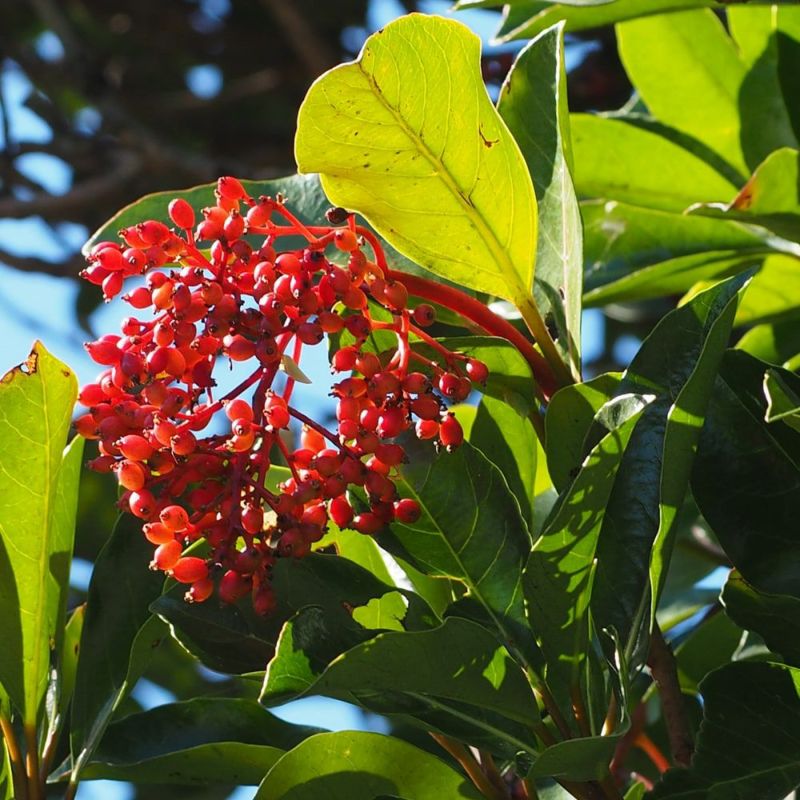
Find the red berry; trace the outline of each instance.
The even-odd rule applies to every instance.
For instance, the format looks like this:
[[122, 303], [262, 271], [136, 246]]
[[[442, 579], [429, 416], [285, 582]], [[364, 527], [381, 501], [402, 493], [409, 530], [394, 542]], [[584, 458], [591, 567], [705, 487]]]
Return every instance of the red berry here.
[[190, 556], [179, 558], [171, 569], [172, 577], [182, 583], [193, 583], [197, 581], [204, 580], [208, 575], [208, 566], [205, 559]]
[[378, 532], [384, 525], [381, 519], [375, 514], [371, 512], [366, 512], [355, 516], [352, 527], [359, 532], [366, 535], [372, 535]]
[[169, 215], [173, 223], [179, 228], [186, 230], [193, 228], [195, 223], [195, 212], [189, 203], [185, 200], [181, 198], [176, 198], [171, 201], [168, 207]]
[[467, 374], [473, 382], [484, 384], [488, 378], [489, 372], [488, 368], [484, 362], [472, 358], [467, 361], [466, 369]]
[[252, 587], [252, 580], [236, 571], [232, 570], [228, 570], [224, 574], [220, 582], [218, 593], [219, 597], [222, 602], [232, 604], [248, 593], [249, 593]]
[[421, 515], [421, 509], [418, 502], [412, 499], [406, 498], [397, 501], [394, 505], [395, 520], [404, 524], [412, 524], [418, 520]]
[[353, 518], [354, 514], [352, 507], [348, 501], [344, 496], [334, 497], [330, 502], [329, 507], [330, 517], [339, 528], [345, 528], [349, 526]]
[[448, 413], [443, 419], [440, 425], [439, 433], [440, 443], [450, 451], [451, 451], [463, 443], [464, 437], [462, 427], [456, 418], [452, 413]]
[[176, 505], [170, 505], [161, 510], [159, 517], [161, 521], [166, 527], [172, 531], [177, 532], [183, 531], [187, 528], [189, 521], [188, 515], [183, 507]]
[[334, 234], [334, 243], [337, 248], [345, 252], [351, 252], [358, 247], [358, 237], [354, 232], [347, 228], [338, 229]]
[[209, 598], [213, 592], [214, 584], [210, 578], [206, 577], [193, 583], [185, 595], [185, 600], [190, 603], [203, 602]]
[[436, 313], [434, 307], [428, 304], [421, 304], [415, 308], [412, 314], [413, 321], [418, 326], [423, 328], [432, 325], [436, 320]]
[[181, 544], [176, 540], [172, 540], [161, 545], [156, 548], [153, 561], [151, 563], [151, 568], [160, 570], [167, 571], [173, 568], [180, 558], [182, 550]]
[[148, 520], [154, 515], [156, 506], [155, 499], [150, 491], [145, 489], [132, 492], [129, 498], [129, 506], [132, 513], [141, 519]]

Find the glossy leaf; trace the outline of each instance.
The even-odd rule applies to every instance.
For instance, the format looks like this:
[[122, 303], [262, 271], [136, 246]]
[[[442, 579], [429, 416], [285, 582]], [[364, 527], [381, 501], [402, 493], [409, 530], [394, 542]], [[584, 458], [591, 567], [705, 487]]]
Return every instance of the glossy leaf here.
[[582, 237], [580, 213], [570, 172], [571, 149], [564, 59], [563, 26], [554, 26], [541, 34], [519, 53], [501, 89], [498, 110], [521, 148], [533, 180], [539, 211], [539, 228], [534, 295], [542, 314], [552, 316], [560, 352], [577, 380], [580, 376], [580, 344], [582, 277]]
[[774, 252], [764, 237], [737, 224], [652, 210], [611, 201], [584, 202], [581, 207], [585, 228], [585, 302], [590, 305], [629, 301], [685, 292], [697, 281], [721, 277], [740, 271], [767, 253]]
[[766, 415], [767, 422], [781, 421], [800, 432], [800, 380], [793, 373], [782, 370], [770, 369], [765, 373], [764, 391], [768, 401]]
[[717, 613], [704, 621], [695, 628], [686, 639], [675, 648], [679, 680], [682, 692], [689, 694], [698, 694], [700, 681], [710, 672], [723, 666], [732, 660], [740, 644], [743, 632], [741, 628], [725, 614]]
[[798, 147], [798, 140], [792, 125], [791, 94], [784, 94], [780, 73], [788, 66], [787, 51], [788, 40], [795, 42], [799, 35], [792, 39], [793, 27], [800, 33], [800, 16], [796, 7], [757, 7], [738, 6], [727, 9], [726, 18], [728, 27], [737, 45], [740, 57], [748, 69], [741, 84], [739, 96], [742, 147], [749, 166], [756, 166], [773, 151], [783, 147]]
[[800, 314], [800, 262], [797, 258], [781, 255], [773, 255], [766, 258], [751, 283], [737, 314], [736, 325], [756, 324], [760, 322], [787, 319]]
[[138, 662], [146, 661], [153, 649], [151, 640], [144, 648], [134, 649], [137, 639], [152, 617], [148, 605], [161, 593], [164, 575], [148, 570], [147, 565], [152, 555], [152, 545], [141, 534], [141, 523], [130, 515], [122, 515], [96, 560], [89, 587], [86, 613], [82, 631], [71, 716], [70, 741], [75, 773], [75, 777], [97, 746], [116, 709], [132, 688], [142, 668]]
[[372, 733], [346, 731], [338, 733], [324, 733], [311, 737], [286, 754], [270, 771], [259, 788], [254, 800], [319, 800], [322, 796], [328, 800], [372, 800], [378, 795], [413, 798], [417, 800], [441, 800], [446, 797], [455, 800], [480, 800], [481, 796], [468, 780], [438, 758], [403, 741]]
[[759, 662], [735, 662], [711, 673], [701, 684], [704, 706], [704, 720], [697, 739], [695, 754], [690, 768], [670, 770], [649, 796], [654, 800], [745, 800], [757, 797], [761, 800], [781, 800], [800, 783], [800, 756], [796, 745], [800, 733], [800, 671], [778, 664]]
[[796, 510], [800, 505], [800, 433], [786, 425], [766, 422], [767, 401], [762, 387], [767, 365], [742, 351], [732, 350], [727, 353], [722, 363], [699, 444], [692, 477], [692, 491], [701, 510], [728, 556], [747, 582], [761, 590], [779, 594], [800, 595], [800, 541], [796, 536]]
[[526, 411], [526, 404], [521, 401], [514, 404], [500, 401], [486, 395], [481, 400], [469, 436], [470, 443], [482, 452], [500, 469], [519, 504], [523, 518], [530, 530], [534, 522], [533, 512], [537, 466], [537, 441], [535, 432]]
[[[614, 0], [608, 3], [586, 4], [573, 3], [569, 0], [554, 2], [550, 0], [514, 0], [507, 6], [504, 20], [497, 37], [501, 42], [533, 37], [560, 20], [565, 20], [567, 31], [584, 30], [640, 17], [699, 8], [716, 8], [720, 0]], [[502, 5], [500, 0], [492, 1], [491, 5]], [[470, 0], [462, 1], [459, 6], [467, 5]]]
[[465, 584], [471, 597], [484, 608], [504, 643], [514, 642], [525, 649], [528, 635], [525, 629], [521, 577], [530, 548], [530, 538], [518, 504], [499, 469], [478, 450], [466, 442], [453, 453], [443, 453], [431, 460], [428, 449], [410, 455], [410, 463], [402, 467], [398, 489], [401, 495], [415, 498], [423, 509], [420, 519], [410, 526], [394, 522], [388, 532], [381, 535], [380, 542], [390, 551], [408, 560], [416, 567], [427, 574], [453, 577]]
[[48, 684], [51, 650], [61, 648], [73, 539], [82, 441], [75, 440], [65, 449], [73, 405], [78, 394], [75, 374], [37, 342], [26, 362], [6, 373], [0, 381], [0, 606], [4, 609], [0, 619], [0, 681], [27, 725], [35, 726]]
[[261, 699], [271, 704], [307, 694], [321, 694], [358, 703], [373, 711], [386, 714], [402, 714], [419, 720], [423, 725], [488, 749], [507, 758], [521, 750], [535, 756], [536, 741], [532, 730], [540, 715], [526, 676], [498, 640], [479, 624], [452, 616], [436, 629], [418, 632], [385, 632], [338, 655], [330, 646], [330, 629], [321, 610], [309, 607], [283, 628], [274, 660], [268, 666]]
[[686, 492], [697, 443], [715, 377], [728, 341], [744, 276], [738, 276], [716, 286], [664, 317], [646, 340], [624, 374], [617, 391], [621, 393], [656, 394], [656, 398], [644, 412], [629, 442], [608, 504], [597, 551], [598, 563], [591, 611], [599, 629], [616, 629], [632, 668], [643, 654], [636, 641], [653, 619], [673, 545], [674, 522]]
[[[184, 588], [179, 587], [165, 594], [152, 604], [152, 609], [173, 627], [173, 633], [184, 646], [207, 666], [218, 671], [234, 674], [263, 671], [274, 653], [274, 647], [283, 624], [300, 609], [311, 604], [324, 608], [332, 628], [350, 629], [353, 624], [349, 609], [367, 605], [371, 600], [399, 590], [394, 586], [385, 584], [364, 568], [350, 560], [331, 555], [312, 554], [300, 560], [280, 559], [274, 568], [273, 579], [278, 606], [268, 617], [256, 616], [246, 597], [239, 605], [222, 605], [217, 603], [187, 604], [183, 599]], [[408, 601], [408, 611], [404, 623], [408, 628], [417, 629], [435, 625], [437, 620], [425, 603], [412, 593], [401, 590]], [[345, 641], [347, 647], [356, 642]]]
[[738, 100], [746, 69], [733, 41], [727, 33], [720, 19], [709, 9], [700, 9], [692, 12], [652, 15], [620, 24], [616, 31], [622, 61], [628, 75], [650, 112], [660, 121], [702, 141], [726, 159], [744, 175], [748, 172], [746, 157], [742, 150]]
[[587, 197], [605, 198], [664, 211], [681, 212], [700, 198], [713, 201], [730, 197], [737, 189], [729, 180], [691, 152], [666, 138], [622, 119], [574, 113], [571, 118], [572, 137], [575, 167], [574, 180], [578, 194]]
[[[517, 144], [489, 100], [481, 78], [479, 39], [460, 23], [439, 17], [412, 14], [394, 21], [368, 39], [357, 61], [333, 69], [314, 82], [300, 109], [295, 150], [300, 172], [320, 172], [325, 192], [332, 202], [361, 212], [381, 235], [407, 256], [433, 272], [468, 287], [502, 297], [523, 308], [530, 303], [536, 247], [536, 201], [531, 180]], [[498, 193], [506, 199], [502, 205], [497, 203]]]
[[757, 168], [745, 185], [729, 203], [698, 203], [689, 208], [689, 213], [743, 221], [764, 227], [778, 235], [796, 242], [800, 242], [800, 154], [796, 149], [782, 148], [770, 154]]
[[798, 368], [797, 357], [800, 353], [800, 326], [794, 318], [785, 321], [758, 325], [747, 331], [741, 338], [736, 346], [763, 361], [793, 369]]
[[554, 485], [559, 491], [565, 489], [576, 475], [587, 454], [585, 439], [596, 413], [614, 395], [621, 378], [621, 373], [607, 373], [582, 383], [560, 389], [553, 397], [548, 407], [546, 417], [547, 466]]
[[786, 662], [795, 666], [800, 665], [800, 597], [759, 591], [745, 581], [739, 572], [734, 569], [729, 576], [724, 588], [721, 599], [725, 607], [726, 613], [742, 628], [759, 634], [771, 650], [781, 656]]
[[205, 785], [212, 783], [253, 785], [259, 783], [282, 755], [311, 735], [318, 733], [320, 729], [293, 725], [276, 718], [253, 700], [226, 698], [198, 698], [187, 702], [171, 703], [128, 716], [109, 727], [99, 748], [82, 773], [83, 780], [105, 779], [143, 783], [176, 783], [184, 785]]

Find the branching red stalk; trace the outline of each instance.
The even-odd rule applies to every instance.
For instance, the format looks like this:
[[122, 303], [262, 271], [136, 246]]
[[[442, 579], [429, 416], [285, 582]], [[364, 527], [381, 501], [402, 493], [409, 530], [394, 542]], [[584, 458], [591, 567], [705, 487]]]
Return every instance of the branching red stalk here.
[[26, 800], [27, 796], [27, 784], [25, 770], [24, 759], [13, 727], [10, 720], [5, 715], [0, 715], [0, 729], [5, 740], [7, 750], [12, 770], [14, 788], [16, 797], [20, 800]]

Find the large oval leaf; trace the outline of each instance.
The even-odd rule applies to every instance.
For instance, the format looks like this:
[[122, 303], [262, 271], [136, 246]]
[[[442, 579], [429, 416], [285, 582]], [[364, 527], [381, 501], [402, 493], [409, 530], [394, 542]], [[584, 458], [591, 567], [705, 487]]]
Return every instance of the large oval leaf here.
[[781, 800], [800, 784], [800, 752], [796, 744], [800, 736], [800, 671], [780, 664], [751, 662], [734, 662], [712, 673], [700, 684], [704, 703], [704, 715], [691, 768], [670, 770], [649, 797], [653, 800]]
[[643, 127], [627, 122], [623, 119], [575, 113], [571, 118], [575, 165], [575, 184], [579, 195], [617, 200], [635, 205], [676, 212], [681, 212], [700, 198], [714, 201], [732, 196], [737, 189], [731, 182], [702, 159], [669, 139]]
[[66, 598], [73, 543], [82, 442], [77, 440], [65, 450], [72, 411], [78, 393], [75, 374], [37, 342], [26, 362], [5, 374], [0, 381], [0, 606], [4, 610], [0, 616], [0, 681], [28, 727], [35, 728], [47, 687], [52, 651], [59, 651], [63, 633]]
[[488, 97], [480, 74], [480, 39], [459, 23], [439, 17], [413, 14], [394, 21], [368, 39], [357, 61], [333, 69], [314, 82], [300, 109], [295, 151], [300, 172], [320, 172], [324, 190], [334, 203], [360, 211], [384, 238], [413, 260], [436, 273], [465, 286], [510, 300], [522, 308], [529, 304], [533, 284], [536, 243], [536, 201], [530, 176], [520, 150]]
[[557, 343], [563, 359], [569, 365], [576, 380], [580, 378], [580, 349], [582, 265], [582, 242], [581, 217], [569, 166], [571, 151], [563, 40], [563, 24], [546, 30], [519, 53], [503, 85], [498, 103], [498, 109], [521, 148], [533, 179], [539, 211], [539, 228], [534, 295], [543, 316], [550, 314], [557, 333]]
[[480, 625], [465, 619], [450, 616], [439, 628], [418, 632], [385, 632], [338, 655], [330, 651], [324, 612], [317, 608], [307, 608], [285, 626], [265, 679], [261, 698], [271, 704], [304, 694], [321, 694], [355, 702], [377, 713], [409, 715], [426, 727], [488, 749], [501, 757], [512, 758], [520, 751], [536, 755], [536, 740], [532, 729], [539, 720], [537, 703], [521, 668], [492, 634]]
[[482, 797], [467, 779], [436, 757], [400, 740], [371, 733], [348, 731], [315, 735], [289, 752], [274, 766], [261, 785], [254, 800], [371, 800], [379, 796], [403, 797], [417, 800], [478, 800]]
[[138, 783], [176, 783], [186, 785], [217, 783], [257, 785], [282, 755], [320, 729], [293, 725], [276, 718], [253, 700], [226, 698], [198, 698], [190, 701], [168, 704], [126, 717], [108, 728], [101, 745], [82, 773], [82, 780], [106, 779], [128, 780]]

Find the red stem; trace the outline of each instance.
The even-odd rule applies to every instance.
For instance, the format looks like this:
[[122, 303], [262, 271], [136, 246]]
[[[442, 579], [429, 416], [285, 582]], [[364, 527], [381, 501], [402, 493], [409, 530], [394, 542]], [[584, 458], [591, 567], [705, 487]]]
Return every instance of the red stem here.
[[507, 339], [516, 347], [529, 364], [545, 399], [549, 399], [558, 387], [548, 363], [534, 348], [528, 339], [510, 323], [493, 312], [478, 300], [460, 291], [448, 286], [419, 276], [388, 269], [385, 277], [402, 282], [411, 294], [417, 297], [437, 303], [460, 314], [491, 335]]

